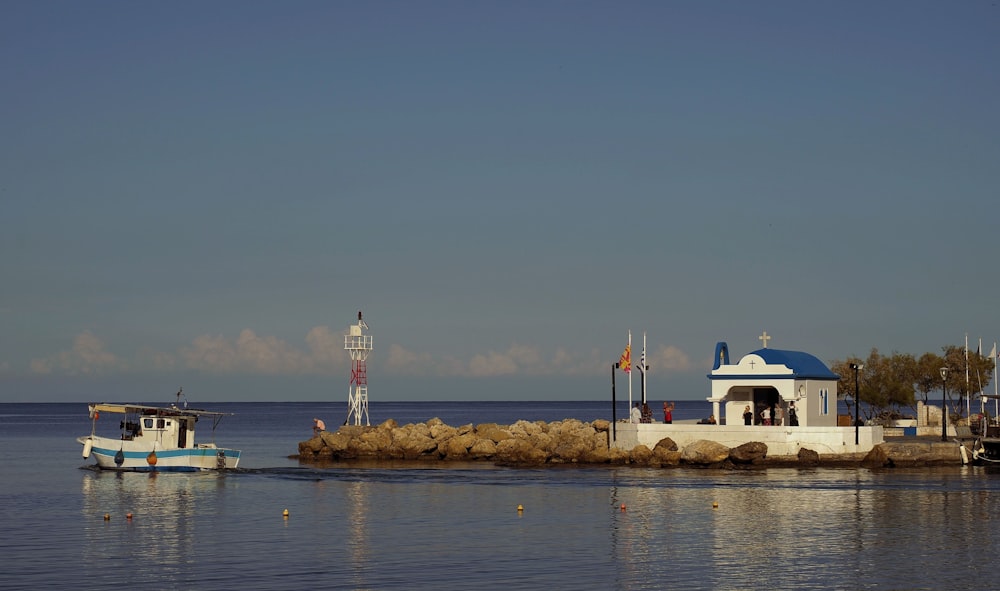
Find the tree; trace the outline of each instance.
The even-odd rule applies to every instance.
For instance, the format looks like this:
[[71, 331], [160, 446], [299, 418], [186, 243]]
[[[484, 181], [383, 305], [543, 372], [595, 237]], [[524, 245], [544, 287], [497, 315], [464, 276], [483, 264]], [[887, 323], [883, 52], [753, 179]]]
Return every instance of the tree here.
[[929, 400], [929, 393], [940, 389], [942, 381], [940, 377], [939, 370], [944, 364], [944, 359], [933, 353], [923, 353], [917, 362], [915, 390], [921, 393], [923, 402], [928, 404]]
[[964, 415], [963, 397], [975, 397], [993, 378], [994, 372], [993, 359], [978, 352], [967, 354], [964, 347], [949, 345], [942, 348], [943, 355], [925, 353], [916, 360], [912, 355], [895, 352], [889, 357], [880, 354], [877, 348], [873, 348], [866, 359], [851, 357], [844, 361], [835, 360], [830, 366], [832, 371], [840, 375], [837, 391], [854, 394], [854, 370], [849, 367], [853, 363], [864, 364], [864, 369], [859, 372], [861, 399], [868, 407], [865, 411], [866, 419], [881, 416], [894, 416], [904, 407], [915, 408], [917, 392], [924, 403], [929, 403], [929, 394], [942, 388], [940, 369], [947, 366], [948, 370], [946, 382], [948, 398], [947, 402], [954, 419]]
[[911, 355], [895, 352], [890, 356], [883, 356], [877, 348], [873, 348], [866, 359], [851, 358], [844, 362], [836, 361], [832, 364], [832, 369], [841, 376], [838, 385], [838, 391], [854, 392], [854, 371], [850, 365], [859, 362], [863, 367], [858, 376], [860, 397], [854, 396], [855, 400], [859, 399], [868, 406], [864, 411], [866, 419], [879, 418], [884, 421], [899, 418], [904, 407], [912, 409], [915, 405], [915, 387], [918, 365], [916, 361]]

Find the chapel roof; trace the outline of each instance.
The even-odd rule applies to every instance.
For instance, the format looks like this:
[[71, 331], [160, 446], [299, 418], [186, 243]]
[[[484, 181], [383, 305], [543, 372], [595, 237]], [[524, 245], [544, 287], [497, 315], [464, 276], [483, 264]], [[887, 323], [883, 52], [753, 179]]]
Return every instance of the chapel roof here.
[[784, 365], [793, 371], [797, 379], [839, 380], [840, 376], [829, 369], [823, 362], [813, 355], [804, 352], [767, 348], [763, 348], [749, 353], [760, 357], [769, 365]]

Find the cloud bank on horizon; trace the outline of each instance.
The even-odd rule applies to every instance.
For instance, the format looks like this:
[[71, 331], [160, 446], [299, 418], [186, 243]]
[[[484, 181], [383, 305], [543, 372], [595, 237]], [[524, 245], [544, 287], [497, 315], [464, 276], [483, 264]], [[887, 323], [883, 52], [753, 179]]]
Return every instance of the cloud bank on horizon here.
[[[297, 347], [275, 336], [261, 336], [246, 328], [233, 340], [220, 335], [201, 335], [176, 351], [167, 352], [144, 349], [129, 357], [111, 352], [101, 338], [88, 331], [76, 335], [70, 348], [47, 357], [31, 359], [29, 372], [40, 375], [95, 376], [130, 372], [198, 371], [220, 375], [271, 375], [275, 376], [336, 375], [349, 370], [350, 362], [345, 351], [342, 333], [335, 333], [325, 326], [317, 326], [307, 332], [303, 346]], [[441, 356], [409, 350], [397, 344], [390, 344], [384, 363], [374, 353], [370, 360], [389, 374], [399, 376], [484, 378], [502, 376], [598, 376], [607, 372], [609, 361], [597, 349], [584, 354], [573, 354], [561, 348], [546, 354], [537, 346], [513, 344], [507, 350], [475, 354], [465, 360], [451, 355]], [[662, 371], [688, 372], [696, 367], [688, 355], [674, 346], [660, 345], [646, 353], [647, 365]]]

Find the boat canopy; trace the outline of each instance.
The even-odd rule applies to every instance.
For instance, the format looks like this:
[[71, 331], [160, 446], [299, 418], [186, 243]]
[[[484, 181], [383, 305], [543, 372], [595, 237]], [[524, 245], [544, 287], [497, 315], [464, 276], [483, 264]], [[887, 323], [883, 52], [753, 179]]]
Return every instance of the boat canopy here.
[[205, 416], [220, 417], [234, 414], [194, 409], [182, 409], [174, 407], [159, 407], [143, 405], [114, 403], [97, 403], [90, 405], [91, 413], [96, 412], [115, 413], [124, 414], [131, 413], [154, 414], [160, 416]]

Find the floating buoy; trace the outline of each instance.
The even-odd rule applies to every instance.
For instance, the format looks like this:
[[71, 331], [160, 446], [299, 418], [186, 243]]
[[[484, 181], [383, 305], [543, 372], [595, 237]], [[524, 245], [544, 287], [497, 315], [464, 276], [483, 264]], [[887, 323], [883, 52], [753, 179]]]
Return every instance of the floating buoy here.
[[105, 513], [103, 517], [105, 521], [109, 521], [110, 519], [110, 514], [106, 513]]
[[718, 508], [719, 505], [718, 502], [713, 502], [712, 507], [714, 508]]
[[92, 438], [88, 437], [83, 447], [82, 456], [84, 459], [88, 458], [92, 450], [93, 444]]
[[157, 457], [155, 453], [155, 451], [156, 450], [152, 451], [148, 454], [146, 459], [147, 463], [151, 466], [155, 466], [157, 462]]
[[624, 512], [626, 511], [626, 507], [625, 503], [622, 503], [620, 507], [620, 509], [623, 513]]
[[114, 455], [114, 461], [117, 467], [121, 467], [124, 462], [125, 458], [122, 448]]
[[283, 512], [283, 516], [286, 520], [289, 516], [289, 512], [288, 509], [284, 509]]
[[517, 511], [519, 512], [523, 512], [524, 508], [523, 509], [523, 505], [519, 504], [517, 507]]
[[131, 520], [133, 518], [133, 514], [130, 512], [126, 514], [126, 518], [127, 520]]

